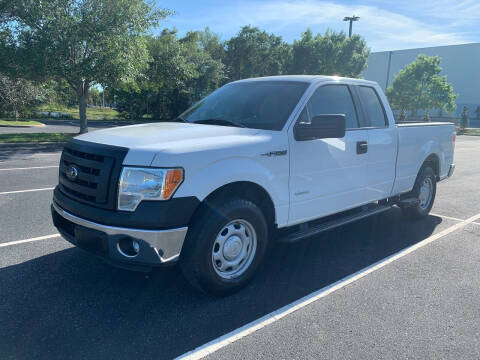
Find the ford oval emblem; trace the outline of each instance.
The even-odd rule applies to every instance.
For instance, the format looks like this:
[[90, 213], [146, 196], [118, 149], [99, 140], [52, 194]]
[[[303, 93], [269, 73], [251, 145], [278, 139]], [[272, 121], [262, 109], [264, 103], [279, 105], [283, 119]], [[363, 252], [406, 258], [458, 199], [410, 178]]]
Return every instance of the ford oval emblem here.
[[74, 165], [70, 165], [66, 170], [66, 176], [70, 181], [74, 181], [77, 179], [79, 171], [77, 167]]

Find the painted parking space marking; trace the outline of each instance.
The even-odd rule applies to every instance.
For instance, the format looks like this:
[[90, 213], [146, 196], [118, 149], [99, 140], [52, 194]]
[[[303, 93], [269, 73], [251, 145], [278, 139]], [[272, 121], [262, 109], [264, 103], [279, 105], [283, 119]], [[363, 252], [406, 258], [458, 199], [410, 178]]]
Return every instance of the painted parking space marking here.
[[15, 171], [22, 170], [39, 169], [56, 168], [60, 167], [57, 165], [53, 165], [51, 166], [41, 166], [29, 167], [11, 168], [0, 168], [0, 171]]
[[0, 248], [3, 247], [11, 246], [21, 244], [32, 242], [40, 241], [42, 240], [46, 240], [54, 238], [60, 237], [60, 234], [56, 233], [57, 234], [53, 234], [44, 236], [37, 237], [21, 240], [13, 241], [5, 243], [0, 243]]
[[0, 192], [0, 195], [14, 194], [19, 193], [32, 192], [43, 191], [52, 190], [55, 188], [53, 187], [50, 187], [46, 188], [35, 189], [19, 190], [3, 192]]
[[431, 213], [428, 215], [430, 215], [443, 218], [450, 220], [457, 221], [457, 222], [460, 221], [466, 221], [463, 219], [461, 219], [453, 217], [448, 216], [435, 213]]
[[375, 263], [314, 292], [262, 317], [239, 328], [178, 357], [177, 359], [191, 360], [203, 358], [232, 343], [267, 326], [296, 311], [303, 308], [356, 281], [381, 268], [435, 241], [480, 219], [480, 214], [477, 214], [450, 227], [436, 234], [432, 235], [416, 244], [406, 248]]
[[[435, 213], [430, 213], [430, 215], [440, 217], [449, 220], [457, 221], [458, 222], [465, 221], [464, 219], [460, 219], [455, 217], [452, 217]], [[480, 225], [480, 222], [473, 222], [473, 224]]]

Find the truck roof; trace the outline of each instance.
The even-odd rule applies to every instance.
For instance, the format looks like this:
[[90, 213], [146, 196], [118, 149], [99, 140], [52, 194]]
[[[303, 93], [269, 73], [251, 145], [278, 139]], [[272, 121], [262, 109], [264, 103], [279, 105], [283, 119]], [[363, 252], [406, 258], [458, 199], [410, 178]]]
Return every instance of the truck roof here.
[[353, 82], [361, 84], [378, 84], [375, 82], [362, 79], [350, 78], [336, 76], [316, 75], [281, 75], [279, 76], [271, 76], [251, 78], [243, 79], [234, 82], [260, 81], [290, 81], [310, 83], [314, 83], [323, 81], [334, 80], [344, 80], [349, 82]]

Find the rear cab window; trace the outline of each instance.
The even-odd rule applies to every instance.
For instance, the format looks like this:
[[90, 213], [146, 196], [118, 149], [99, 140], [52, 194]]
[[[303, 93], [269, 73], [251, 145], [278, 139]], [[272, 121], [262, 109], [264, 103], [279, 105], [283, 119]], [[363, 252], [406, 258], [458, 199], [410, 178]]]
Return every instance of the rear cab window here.
[[366, 118], [367, 122], [367, 126], [375, 128], [383, 128], [388, 127], [388, 121], [385, 110], [381, 101], [376, 91], [373, 87], [360, 85], [362, 86], [357, 86], [359, 95]]

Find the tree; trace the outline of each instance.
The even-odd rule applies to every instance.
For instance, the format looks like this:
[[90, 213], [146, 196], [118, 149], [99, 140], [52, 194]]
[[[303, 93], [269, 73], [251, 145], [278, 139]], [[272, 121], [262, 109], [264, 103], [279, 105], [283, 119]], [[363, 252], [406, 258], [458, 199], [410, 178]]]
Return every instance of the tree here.
[[[47, 1], [29, 0], [10, 0], [0, 5], [0, 14], [4, 30], [14, 27], [16, 62], [22, 65], [20, 69], [32, 78], [44, 78], [53, 77], [63, 79], [76, 91], [79, 103], [80, 133], [88, 131], [86, 113], [89, 88], [95, 84], [110, 85], [122, 80], [133, 79], [147, 66], [148, 54], [144, 35], [153, 26], [157, 25], [160, 19], [168, 15], [168, 11], [158, 9], [143, 0], [51, 0]], [[11, 52], [5, 56], [13, 56]]]
[[185, 37], [178, 39], [176, 30], [164, 29], [159, 36], [148, 38], [147, 43], [150, 60], [144, 74], [133, 81], [123, 83], [114, 90], [117, 102], [118, 108], [132, 118], [139, 117], [145, 114], [151, 114], [155, 119], [170, 120], [178, 115], [190, 105], [217, 88], [225, 79], [224, 64], [218, 59], [214, 59], [204, 46], [201, 32], [188, 32]]
[[98, 106], [96, 105], [102, 104], [102, 92], [99, 88], [95, 87], [89, 89], [89, 96], [88, 101], [89, 103]]
[[468, 108], [465, 106], [464, 106], [461, 114], [460, 125], [461, 132], [464, 133], [466, 128], [469, 126], [469, 115]]
[[366, 65], [367, 59], [369, 55], [369, 50], [364, 39], [357, 35], [353, 35], [349, 39], [343, 31], [339, 33], [329, 30], [326, 31], [324, 35], [318, 34], [314, 36], [309, 28], [301, 35], [301, 39], [294, 41], [292, 48], [293, 49], [292, 60], [289, 69], [290, 74], [305, 74], [336, 75], [348, 77], [359, 77]]
[[186, 84], [189, 89], [192, 101], [196, 101], [207, 95], [217, 88], [226, 78], [225, 71], [225, 67], [221, 60], [222, 55], [221, 50], [218, 46], [222, 46], [218, 41], [218, 35], [211, 33], [207, 28], [206, 32], [190, 32], [183, 38], [179, 40], [183, 47], [183, 55], [188, 63], [192, 65], [194, 70], [194, 75]]
[[236, 80], [246, 78], [273, 75], [278, 75], [285, 74], [290, 60], [291, 49], [288, 44], [283, 41], [281, 37], [261, 31], [256, 27], [244, 26], [237, 35], [226, 42], [226, 52], [224, 62], [227, 68], [229, 80]]
[[476, 115], [476, 119], [479, 120], [480, 120], [480, 105], [478, 106], [477, 107], [475, 111]]
[[456, 107], [455, 100], [458, 94], [454, 94], [452, 85], [447, 80], [446, 76], [439, 76], [442, 69], [439, 65], [441, 60], [437, 56], [430, 57], [420, 54], [415, 61], [409, 64], [395, 76], [391, 87], [387, 89], [387, 96], [393, 108], [401, 110], [411, 110], [414, 114], [419, 110], [424, 110], [428, 113], [431, 108], [443, 109], [449, 112], [453, 111]]
[[78, 104], [77, 99], [77, 93], [65, 80], [61, 79], [50, 79], [44, 83], [46, 88], [48, 92], [48, 103], [56, 105], [63, 105], [69, 107], [73, 106]]
[[208, 53], [213, 60], [217, 60], [224, 61], [226, 53], [225, 48], [225, 42], [222, 42], [219, 35], [214, 33], [207, 27], [202, 31], [197, 31], [199, 42], [200, 47]]
[[18, 78], [10, 78], [5, 75], [0, 73], [0, 104], [5, 108], [13, 112], [15, 120], [18, 120], [20, 112], [24, 110], [28, 106], [34, 105], [44, 100], [45, 91], [42, 86], [34, 84], [24, 79]]

